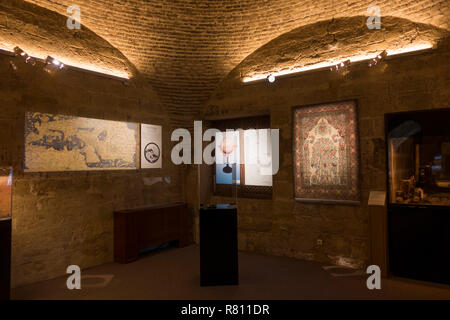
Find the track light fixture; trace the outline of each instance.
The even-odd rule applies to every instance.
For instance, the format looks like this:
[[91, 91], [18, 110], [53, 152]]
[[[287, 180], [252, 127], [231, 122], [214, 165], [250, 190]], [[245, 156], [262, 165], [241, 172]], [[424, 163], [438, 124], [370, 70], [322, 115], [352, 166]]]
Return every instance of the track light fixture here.
[[271, 83], [275, 82], [276, 79], [274, 75], [271, 74], [267, 76], [267, 80]]
[[351, 62], [350, 60], [346, 60], [346, 61], [339, 62], [339, 63], [335, 65], [330, 67], [330, 71], [341, 71], [346, 69], [350, 66]]
[[14, 48], [14, 52], [16, 56], [25, 56], [26, 54], [20, 47], [17, 46]]
[[27, 54], [27, 53], [20, 48], [21, 47], [16, 46], [14, 49], [14, 52], [16, 56], [22, 56], [25, 60], [25, 62], [30, 64], [34, 66], [36, 65], [36, 59], [35, 59]]
[[58, 60], [50, 56], [49, 55], [46, 59], [46, 63], [49, 64], [53, 65], [59, 68], [60, 69], [62, 69], [64, 66], [64, 64]]
[[[39, 66], [44, 65], [44, 70], [47, 72], [55, 71], [58, 69], [67, 68], [71, 69], [72, 68], [94, 73], [95, 74], [106, 76], [119, 80], [129, 80], [130, 76], [128, 72], [124, 71], [105, 68], [100, 68], [94, 64], [79, 64], [79, 62], [72, 62], [69, 57], [66, 65], [60, 61], [50, 56], [45, 59], [41, 55], [37, 56], [32, 56], [16, 45], [12, 50], [8, 48], [4, 48], [0, 47], [0, 54], [4, 51], [8, 52], [9, 55], [12, 52], [15, 56], [19, 56], [23, 58], [25, 62], [34, 66], [36, 65], [38, 61], [40, 62]], [[14, 70], [18, 69], [16, 67]], [[48, 67], [53, 66], [50, 68]]]
[[370, 60], [369, 65], [368, 63], [369, 67], [371, 67], [377, 65], [380, 61], [386, 58], [387, 56], [388, 55], [386, 50], [385, 50], [379, 54], [374, 58]]

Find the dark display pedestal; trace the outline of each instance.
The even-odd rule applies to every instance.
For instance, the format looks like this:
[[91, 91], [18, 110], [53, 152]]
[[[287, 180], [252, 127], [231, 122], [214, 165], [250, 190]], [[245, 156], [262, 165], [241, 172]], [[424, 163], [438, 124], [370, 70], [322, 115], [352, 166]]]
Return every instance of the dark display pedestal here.
[[237, 227], [237, 207], [234, 205], [218, 205], [216, 206], [202, 207], [200, 210], [200, 266], [201, 286], [228, 285], [239, 285], [238, 266], [238, 250]]
[[10, 300], [10, 290], [11, 252], [11, 219], [4, 219], [0, 221], [0, 300]]

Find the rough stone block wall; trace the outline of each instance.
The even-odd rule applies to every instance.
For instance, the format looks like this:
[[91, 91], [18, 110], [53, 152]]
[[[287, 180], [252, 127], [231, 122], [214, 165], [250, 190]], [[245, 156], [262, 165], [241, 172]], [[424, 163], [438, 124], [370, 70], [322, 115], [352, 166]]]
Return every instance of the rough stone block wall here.
[[[78, 0], [83, 28], [90, 28], [85, 32], [67, 32], [64, 21], [72, 0], [3, 0], [0, 6], [0, 44], [31, 46], [42, 54], [55, 53], [72, 56], [79, 63], [87, 62], [142, 74], [156, 90], [165, 108], [144, 82], [131, 86], [82, 73], [64, 72], [51, 76], [8, 57], [0, 56], [0, 164], [13, 165], [15, 170], [13, 237], [13, 285], [17, 286], [63, 274], [67, 265], [72, 262], [86, 267], [112, 260], [112, 210], [181, 198], [183, 186], [190, 191], [196, 184], [198, 173], [173, 167], [167, 160], [162, 171], [34, 174], [23, 174], [23, 121], [25, 111], [33, 110], [115, 120], [166, 124], [165, 141], [169, 140], [167, 109], [170, 114], [172, 127], [190, 125], [221, 80], [247, 56], [269, 41], [295, 28], [338, 18], [364, 15], [370, 3], [362, 0], [342, 1], [331, 0], [217, 1]], [[274, 179], [274, 201], [240, 200], [240, 249], [305, 258], [361, 264], [367, 257], [367, 212], [364, 204], [370, 188], [384, 188], [385, 175], [382, 125], [384, 112], [448, 106], [448, 69], [448, 53], [403, 60], [415, 63], [392, 62], [387, 70], [355, 69], [344, 79], [337, 75], [313, 74], [278, 81], [270, 86], [264, 83], [242, 87], [240, 73], [255, 65], [247, 59], [222, 82], [205, 109], [207, 116], [229, 116], [269, 109], [273, 127], [281, 127], [281, 171]], [[363, 205], [359, 207], [306, 205], [292, 201], [291, 106], [358, 98], [360, 112]], [[389, 15], [435, 26], [426, 30], [433, 36], [438, 28], [449, 30], [450, 1], [446, 0], [384, 0], [375, 3], [381, 7], [382, 21]], [[271, 54], [280, 62], [293, 62], [299, 49], [295, 47]], [[171, 184], [148, 186], [143, 184], [142, 177], [169, 176], [173, 179]], [[192, 205], [198, 202], [197, 194], [188, 192], [185, 199]], [[415, 33], [408, 29], [402, 41], [414, 40]], [[324, 240], [323, 246], [316, 247], [318, 237]], [[402, 34], [402, 25], [394, 26], [398, 34]], [[13, 70], [11, 59], [19, 70]], [[357, 38], [346, 43], [359, 43]], [[314, 59], [315, 52], [310, 51], [310, 58]]]
[[[38, 64], [34, 67], [24, 63], [21, 57], [11, 57], [0, 53], [0, 165], [13, 166], [14, 170], [12, 253], [12, 283], [13, 287], [51, 278], [65, 274], [67, 266], [74, 264], [85, 268], [113, 261], [113, 210], [183, 200], [183, 179], [179, 169], [171, 164], [169, 122], [166, 112], [156, 96], [152, 94], [145, 83], [133, 82], [125, 84], [120, 81], [86, 73], [67, 69], [52, 74], [46, 73]], [[163, 169], [116, 171], [42, 173], [23, 173], [24, 145], [24, 119], [26, 111], [34, 111], [112, 120], [163, 125]], [[144, 178], [170, 176], [170, 183], [160, 182], [150, 186], [144, 183]]]
[[[298, 32], [295, 38], [286, 37], [284, 41], [276, 41], [257, 51], [231, 72], [216, 90], [205, 107], [205, 118], [246, 116], [267, 111], [271, 117], [271, 128], [280, 128], [280, 169], [273, 179], [273, 200], [238, 199], [239, 246], [241, 250], [252, 251], [270, 255], [279, 255], [359, 267], [368, 263], [370, 252], [369, 219], [368, 197], [371, 190], [386, 190], [386, 160], [384, 118], [385, 113], [450, 107], [449, 57], [450, 53], [448, 36], [439, 40], [439, 47], [431, 53], [409, 56], [387, 60], [375, 67], [369, 68], [367, 63], [352, 65], [347, 73], [332, 72], [328, 70], [294, 75], [278, 79], [272, 84], [267, 81], [242, 84], [242, 71], [276, 69], [278, 63], [285, 63], [284, 57], [294, 57], [302, 54], [295, 42], [301, 36]], [[292, 107], [356, 99], [358, 106], [361, 172], [360, 177], [362, 192], [361, 204], [356, 206], [346, 205], [310, 204], [294, 201], [292, 141]], [[320, 38], [309, 42], [312, 51], [316, 51], [327, 42]], [[210, 194], [210, 201], [214, 203], [230, 202], [235, 199], [219, 197]], [[342, 38], [352, 45], [358, 45], [358, 41], [349, 37]], [[353, 31], [344, 29], [339, 31], [350, 36]], [[309, 33], [302, 36], [308, 39]], [[345, 46], [340, 48], [345, 51]]]

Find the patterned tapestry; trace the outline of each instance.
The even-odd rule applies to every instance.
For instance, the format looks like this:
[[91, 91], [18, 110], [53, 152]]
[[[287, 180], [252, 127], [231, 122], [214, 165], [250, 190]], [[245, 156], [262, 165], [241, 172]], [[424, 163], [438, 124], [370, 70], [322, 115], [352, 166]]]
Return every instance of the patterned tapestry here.
[[356, 105], [354, 101], [295, 108], [294, 113], [294, 159], [295, 200], [330, 202], [341, 202], [358, 203], [360, 199], [359, 182], [359, 159]]
[[28, 112], [26, 116], [25, 141], [25, 161], [24, 172], [84, 171], [93, 170], [128, 170], [137, 168], [138, 140], [138, 124], [122, 122], [93, 119], [70, 116]]

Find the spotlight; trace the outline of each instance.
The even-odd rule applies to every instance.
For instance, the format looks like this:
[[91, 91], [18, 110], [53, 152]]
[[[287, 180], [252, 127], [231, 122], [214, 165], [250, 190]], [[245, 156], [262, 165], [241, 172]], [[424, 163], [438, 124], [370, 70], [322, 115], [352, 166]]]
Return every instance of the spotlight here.
[[276, 79], [274, 75], [272, 74], [271, 74], [267, 76], [267, 80], [271, 83], [275, 82]]
[[32, 57], [28, 56], [26, 60], [26, 63], [28, 63], [32, 65], [33, 66], [37, 65], [36, 64], [36, 59]]
[[26, 63], [28, 64], [28, 63], [34, 66], [36, 65], [36, 61], [33, 57], [29, 56], [26, 52], [21, 49], [21, 48], [17, 46], [14, 48], [14, 52], [16, 56], [20, 56], [24, 58]]
[[47, 65], [48, 64], [52, 64], [60, 69], [62, 69], [64, 66], [64, 64], [60, 62], [60, 61], [56, 59], [51, 57], [52, 56], [48, 56], [46, 60]]
[[27, 55], [20, 47], [17, 46], [14, 48], [14, 52], [16, 56], [21, 55], [21, 56], [25, 56]]
[[351, 62], [350, 60], [345, 60], [347, 61], [340, 62], [335, 65], [334, 65], [330, 67], [330, 71], [336, 71], [344, 69], [346, 69], [350, 66]]
[[379, 54], [374, 58], [370, 60], [369, 64], [369, 68], [370, 67], [377, 65], [379, 62], [387, 57], [387, 51], [385, 50]]

